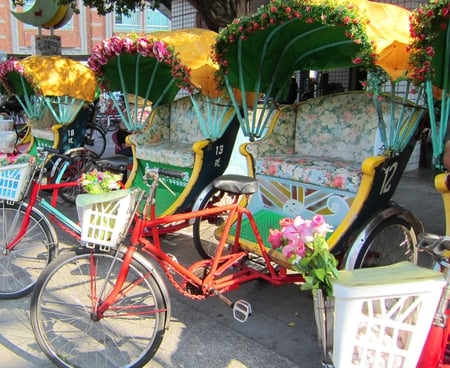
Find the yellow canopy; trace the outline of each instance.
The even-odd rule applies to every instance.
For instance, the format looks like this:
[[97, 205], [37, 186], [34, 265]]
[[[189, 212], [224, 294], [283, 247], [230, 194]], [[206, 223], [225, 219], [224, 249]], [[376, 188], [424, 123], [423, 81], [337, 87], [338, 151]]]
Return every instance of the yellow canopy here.
[[[395, 81], [405, 73], [409, 68], [409, 52], [407, 52], [407, 47], [412, 41], [410, 34], [410, 18], [411, 12], [406, 9], [396, 5], [364, 0], [333, 0], [337, 3], [348, 4], [353, 4], [361, 14], [361, 19], [365, 24], [367, 35], [374, 45], [375, 51], [377, 58], [376, 64], [383, 68], [389, 75], [391, 80]], [[318, 0], [319, 4], [323, 0]]]
[[20, 61], [24, 69], [25, 75], [32, 78], [33, 89], [38, 89], [45, 96], [69, 96], [81, 100], [90, 102], [94, 100], [96, 88], [96, 80], [94, 72], [89, 68], [80, 62], [61, 56], [31, 56]]
[[204, 29], [190, 28], [192, 29], [184, 29], [180, 30], [150, 33], [150, 36], [163, 41], [174, 48], [174, 50], [178, 53], [183, 64], [187, 66], [190, 70], [192, 83], [201, 90], [204, 95], [212, 97], [217, 97], [218, 93], [214, 79], [214, 72], [218, 69], [218, 65], [213, 60], [213, 46], [216, 41], [217, 33], [210, 30]]

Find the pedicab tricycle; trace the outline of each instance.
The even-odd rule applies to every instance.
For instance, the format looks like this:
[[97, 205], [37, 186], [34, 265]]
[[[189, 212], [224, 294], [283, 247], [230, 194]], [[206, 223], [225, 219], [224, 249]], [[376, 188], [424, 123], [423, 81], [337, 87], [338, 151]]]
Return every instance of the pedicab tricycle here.
[[[15, 96], [27, 117], [30, 128], [31, 140], [26, 153], [34, 157], [38, 157], [37, 146], [51, 147], [62, 153], [70, 152], [73, 162], [66, 174], [66, 181], [75, 180], [85, 170], [89, 167], [89, 160], [102, 152], [96, 151], [99, 146], [103, 152], [106, 145], [105, 133], [90, 123], [92, 104], [96, 95], [97, 85], [94, 73], [87, 67], [80, 62], [61, 56], [30, 56], [20, 60], [11, 58], [0, 64], [0, 81], [10, 96]], [[69, 201], [74, 201], [74, 193], [66, 193], [62, 190], [61, 195]], [[93, 136], [97, 136], [96, 150], [93, 149], [94, 145]]]
[[[135, 142], [135, 159], [145, 164], [131, 181], [142, 182], [136, 189], [131, 186], [125, 219], [135, 219], [130, 240], [124, 240], [128, 223], [124, 220], [121, 236], [106, 244], [96, 245], [95, 230], [103, 235], [114, 230], [97, 226], [110, 222], [95, 208], [105, 208], [90, 197], [80, 197], [83, 213], [96, 213], [95, 218], [83, 215], [82, 228], [87, 230], [81, 248], [54, 261], [40, 278], [32, 298], [31, 319], [34, 333], [41, 348], [54, 363], [62, 367], [87, 364], [93, 361], [120, 366], [141, 366], [151, 359], [161, 343], [170, 319], [171, 308], [167, 290], [151, 259], [159, 263], [169, 280], [181, 294], [197, 301], [215, 295], [231, 307], [236, 320], [243, 322], [251, 315], [250, 303], [244, 300], [230, 301], [225, 294], [252, 280], [262, 279], [274, 285], [299, 282], [309, 287], [329, 286], [335, 264], [329, 250], [339, 259], [340, 267], [349, 269], [417, 259], [416, 234], [422, 231], [422, 225], [411, 213], [390, 200], [415, 144], [414, 138], [424, 111], [420, 93], [410, 94], [410, 84], [404, 73], [407, 69], [405, 46], [409, 43], [409, 12], [394, 5], [368, 2], [306, 2], [276, 0], [260, 7], [255, 15], [238, 19], [220, 32], [214, 45], [215, 57], [219, 66], [215, 76], [220, 97], [231, 102], [216, 105], [231, 105], [248, 142], [238, 147], [247, 163], [248, 175], [227, 174], [218, 176], [203, 190], [188, 212], [164, 199], [160, 191], [171, 192], [158, 182], [167, 178], [172, 191], [175, 186], [194, 188], [183, 183], [194, 173], [169, 163], [160, 166], [151, 155], [144, 162], [139, 155], [140, 141]], [[167, 95], [152, 95], [156, 66], [169, 68], [175, 64], [161, 40], [152, 38], [139, 41], [152, 52], [131, 54], [123, 46], [135, 43], [116, 37], [104, 45], [120, 51], [109, 57], [95, 56], [89, 64], [110, 83], [116, 80], [108, 89], [121, 91], [135, 99], [133, 106], [139, 106], [138, 97], [143, 97], [142, 108], [128, 108], [123, 117], [131, 129], [135, 121], [129, 117], [143, 115], [142, 111], [151, 104], [150, 124], [136, 126], [140, 132], [129, 137], [130, 144], [155, 126], [159, 102]], [[305, 101], [289, 106], [278, 105], [295, 70], [329, 70], [356, 66], [368, 71], [367, 92], [346, 92]], [[324, 274], [312, 271], [309, 275], [296, 266], [300, 259], [269, 237], [269, 230], [290, 224], [293, 217], [302, 224], [332, 225], [334, 230], [327, 238], [321, 237], [320, 254], [325, 254]], [[203, 257], [189, 265], [164, 250], [159, 237], [166, 226], [192, 222], [195, 245]], [[134, 77], [127, 81], [126, 60], [136, 75], [148, 63], [144, 88]], [[159, 131], [145, 138], [167, 137]], [[168, 91], [172, 85], [170, 80], [160, 84]], [[388, 56], [397, 50], [398, 57], [395, 61]], [[311, 285], [312, 274], [321, 281]], [[185, 69], [176, 67], [183, 80]], [[329, 345], [324, 342], [324, 352], [328, 357]], [[116, 225], [120, 215], [114, 212], [115, 220], [111, 223]], [[142, 188], [148, 184], [148, 194], [142, 194]], [[223, 147], [213, 146], [215, 155]], [[376, 27], [378, 22], [383, 24], [382, 31]]]
[[[232, 155], [239, 126], [231, 103], [218, 94], [214, 80], [214, 72], [218, 69], [211, 57], [211, 49], [217, 35], [214, 31], [200, 29], [185, 29], [176, 31], [158, 32], [145, 37], [137, 35], [114, 36], [96, 47], [88, 62], [96, 74], [105, 93], [109, 94], [113, 103], [129, 133], [127, 140], [132, 152], [131, 160], [120, 156], [105, 159], [105, 165], [113, 169], [117, 165], [122, 165], [124, 159], [131, 162], [125, 186], [146, 188], [143, 178], [146, 167], [156, 167], [178, 171], [181, 178], [168, 180], [157, 191], [157, 215], [164, 215], [189, 211], [201, 191], [215, 178], [224, 173]], [[188, 221], [160, 230], [170, 232], [188, 225]], [[114, 96], [115, 91], [120, 91], [125, 98], [121, 103]]]

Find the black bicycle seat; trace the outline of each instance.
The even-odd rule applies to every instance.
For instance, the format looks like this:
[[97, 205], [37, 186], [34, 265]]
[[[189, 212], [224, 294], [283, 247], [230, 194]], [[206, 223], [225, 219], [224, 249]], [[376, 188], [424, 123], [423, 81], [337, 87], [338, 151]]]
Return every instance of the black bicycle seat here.
[[212, 183], [213, 187], [217, 189], [232, 193], [239, 194], [247, 194], [245, 195], [253, 194], [258, 191], [258, 184], [257, 180], [253, 178], [248, 176], [240, 175], [228, 174], [230, 175], [223, 175], [216, 178]]

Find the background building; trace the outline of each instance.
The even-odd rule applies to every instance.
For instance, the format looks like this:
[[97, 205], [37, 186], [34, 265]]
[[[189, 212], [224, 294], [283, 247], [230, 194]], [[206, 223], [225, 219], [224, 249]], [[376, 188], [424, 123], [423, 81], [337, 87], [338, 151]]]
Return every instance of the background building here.
[[[61, 37], [62, 45], [62, 54], [76, 56], [84, 58], [89, 55], [96, 44], [116, 33], [134, 33], [150, 32], [160, 30], [179, 29], [200, 26], [196, 10], [185, 0], [173, 0], [170, 10], [162, 6], [159, 12], [148, 9], [143, 12], [138, 11], [129, 18], [121, 15], [109, 14], [105, 16], [98, 16], [96, 10], [80, 6], [80, 14], [75, 14], [67, 25], [52, 32], [42, 29], [42, 35], [48, 35], [53, 34]], [[0, 51], [9, 55], [29, 55], [34, 53], [34, 37], [39, 34], [39, 28], [27, 25], [17, 20], [10, 12], [12, 4], [10, 0], [5, 0], [0, 3]], [[394, 3], [410, 9], [414, 8], [423, 1], [413, 0], [393, 0], [391, 1], [379, 1]], [[250, 12], [254, 12], [259, 5], [269, 2], [266, 0], [250, 0]], [[27, 0], [28, 6], [32, 5], [35, 0]]]

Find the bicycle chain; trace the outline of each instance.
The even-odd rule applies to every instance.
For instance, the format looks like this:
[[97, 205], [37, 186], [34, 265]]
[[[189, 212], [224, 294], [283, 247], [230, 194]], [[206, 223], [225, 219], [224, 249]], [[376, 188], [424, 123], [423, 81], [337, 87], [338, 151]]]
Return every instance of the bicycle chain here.
[[177, 282], [173, 276], [173, 270], [167, 262], [162, 262], [161, 265], [167, 277], [172, 284], [181, 294], [194, 300], [204, 300], [206, 297], [203, 295], [197, 295], [187, 292], [185, 288], [183, 288], [179, 282]]

